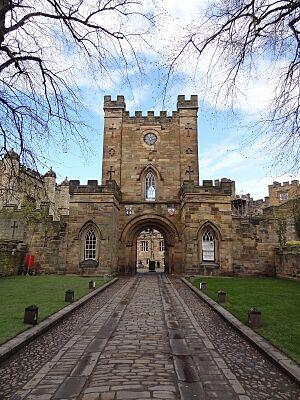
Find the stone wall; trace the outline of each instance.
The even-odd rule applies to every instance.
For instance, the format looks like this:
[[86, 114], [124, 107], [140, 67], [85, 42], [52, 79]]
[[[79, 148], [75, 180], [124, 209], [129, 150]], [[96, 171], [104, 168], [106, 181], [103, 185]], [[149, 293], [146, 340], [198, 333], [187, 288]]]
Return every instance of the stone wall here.
[[[17, 208], [17, 205], [5, 206], [0, 210], [0, 239], [2, 244], [2, 253], [0, 265], [0, 275], [16, 274], [18, 267], [22, 265], [20, 262], [23, 256], [18, 253], [20, 252], [28, 254], [35, 256], [35, 263], [34, 268], [40, 273], [57, 273], [64, 272], [66, 261], [66, 248], [67, 244], [65, 235], [68, 217], [61, 217], [61, 221], [54, 221], [53, 216], [49, 215], [49, 203], [45, 204], [41, 204], [41, 208], [37, 209], [34, 204]], [[8, 254], [13, 253], [11, 258]]]
[[51, 169], [43, 176], [36, 171], [26, 167], [20, 163], [19, 156], [13, 151], [9, 151], [0, 162], [0, 208], [7, 206], [11, 206], [15, 205], [19, 208], [29, 202], [34, 202], [38, 209], [43, 202], [49, 203], [49, 212], [57, 222], [61, 216], [68, 215], [69, 203], [69, 183], [66, 178], [59, 186], [56, 182], [56, 175]]
[[[142, 231], [140, 235], [138, 236], [136, 245], [137, 249], [137, 265], [139, 264], [140, 267], [147, 267], [150, 260], [155, 261], [157, 266], [164, 267], [164, 260], [165, 256], [164, 251], [164, 239], [160, 232], [153, 229], [149, 230], [145, 231]], [[143, 246], [143, 242], [146, 242], [147, 251]], [[161, 247], [160, 243], [162, 243], [162, 251]]]
[[18, 273], [20, 267], [24, 266], [25, 263], [26, 247], [25, 245], [16, 241], [8, 241], [0, 240], [0, 276], [4, 276], [15, 275]]
[[290, 182], [283, 182], [282, 184], [278, 182], [273, 182], [273, 184], [269, 185], [268, 184], [269, 196], [269, 205], [272, 206], [278, 206], [289, 200], [295, 199], [296, 198], [300, 196], [300, 190], [299, 181], [297, 180], [293, 180]]
[[300, 246], [287, 246], [276, 248], [275, 255], [275, 261], [276, 275], [279, 277], [288, 278], [298, 280], [300, 280]]
[[[68, 243], [66, 271], [69, 273], [97, 275], [102, 275], [116, 272], [118, 265], [118, 255], [119, 203], [120, 192], [118, 187], [114, 181], [107, 181], [105, 186], [100, 186], [97, 181], [89, 181], [87, 185], [80, 185], [80, 181], [70, 181], [70, 213], [68, 221], [67, 240]], [[96, 234], [97, 238], [96, 258], [95, 262], [90, 265], [84, 263], [85, 259], [84, 250], [85, 237], [87, 232], [91, 227]]]
[[66, 241], [67, 225], [68, 217], [61, 217], [61, 221], [54, 221], [52, 216], [47, 215], [48, 207], [45, 207], [44, 214], [42, 207], [42, 212], [36, 211], [33, 222], [29, 224], [26, 232], [24, 241], [27, 243], [28, 253], [35, 256], [35, 266], [39, 273], [53, 274], [52, 273], [62, 274], [66, 273], [67, 242]]
[[[206, 274], [227, 274], [232, 272], [232, 216], [231, 209], [232, 181], [223, 177], [220, 181], [216, 181], [214, 185], [212, 181], [208, 180], [204, 181], [202, 186], [197, 186], [191, 181], [185, 181], [181, 189], [181, 196], [182, 222], [184, 229], [182, 239], [184, 245], [183, 260], [183, 271], [189, 274], [203, 273]], [[202, 260], [202, 236], [207, 227], [211, 230], [215, 238], [215, 262], [206, 262]]]
[[278, 237], [276, 233], [276, 218], [266, 218], [262, 216], [257, 216], [255, 217], [233, 218], [233, 240], [232, 245], [233, 253], [233, 259], [232, 270], [233, 274], [242, 275], [266, 275], [271, 276], [275, 275], [275, 268], [274, 249], [278, 244]]

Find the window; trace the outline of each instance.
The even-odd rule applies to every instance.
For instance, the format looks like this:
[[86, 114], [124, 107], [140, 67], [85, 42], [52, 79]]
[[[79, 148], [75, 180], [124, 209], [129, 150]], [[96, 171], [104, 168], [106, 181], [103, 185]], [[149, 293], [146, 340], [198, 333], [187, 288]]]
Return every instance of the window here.
[[85, 239], [85, 259], [91, 259], [95, 260], [96, 258], [96, 248], [97, 240], [96, 235], [92, 228], [91, 228], [87, 231]]
[[150, 171], [146, 174], [145, 181], [145, 199], [151, 201], [155, 200], [156, 196], [156, 187], [155, 178], [154, 174]]
[[141, 251], [148, 251], [148, 241], [141, 241]]
[[287, 201], [288, 199], [288, 193], [286, 192], [282, 193], [280, 193], [279, 196], [280, 201]]
[[203, 261], [215, 261], [215, 245], [214, 236], [211, 230], [207, 229], [203, 234], [202, 239], [202, 257]]
[[165, 251], [164, 241], [160, 241], [159, 244], [159, 251], [161, 252]]

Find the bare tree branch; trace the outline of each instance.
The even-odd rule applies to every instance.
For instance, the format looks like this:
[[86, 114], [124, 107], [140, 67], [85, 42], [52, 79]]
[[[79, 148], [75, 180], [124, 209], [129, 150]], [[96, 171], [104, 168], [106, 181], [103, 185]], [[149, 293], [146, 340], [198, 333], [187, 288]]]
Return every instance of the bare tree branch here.
[[[92, 67], [90, 75], [102, 70], [108, 73], [112, 65], [126, 76], [129, 66], [134, 62], [140, 69], [137, 42], [145, 43], [143, 36], [147, 36], [154, 23], [154, 18], [144, 12], [140, 1], [130, 0], [51, 0], [33, 2], [32, 0], [0, 0], [0, 153], [0, 158], [13, 147], [22, 158], [22, 163], [33, 164], [38, 160], [38, 155], [44, 147], [48, 147], [49, 140], [67, 142], [70, 138], [84, 144], [85, 140], [84, 133], [85, 126], [79, 117], [79, 110], [83, 108], [74, 76], [74, 61], [66, 62], [65, 51], [77, 62], [75, 54], [83, 60], [86, 68]], [[140, 25], [134, 23], [139, 21]]]
[[266, 116], [260, 126], [260, 133], [268, 135], [270, 148], [275, 160], [274, 164], [281, 165], [285, 170], [289, 169], [295, 172], [300, 170], [300, 142], [299, 119], [300, 85], [300, 0], [218, 0], [214, 3], [210, 3], [206, 13], [198, 26], [190, 28], [188, 34], [183, 39], [176, 53], [172, 56], [169, 66], [168, 84], [171, 74], [187, 55], [194, 56], [201, 61], [213, 53], [212, 61], [209, 68], [208, 74], [217, 76], [221, 67], [224, 74], [223, 79], [219, 86], [219, 90], [225, 89], [227, 100], [236, 101], [235, 95], [240, 90], [239, 83], [243, 81], [257, 78], [260, 63], [268, 64], [267, 76], [272, 83], [277, 82]]

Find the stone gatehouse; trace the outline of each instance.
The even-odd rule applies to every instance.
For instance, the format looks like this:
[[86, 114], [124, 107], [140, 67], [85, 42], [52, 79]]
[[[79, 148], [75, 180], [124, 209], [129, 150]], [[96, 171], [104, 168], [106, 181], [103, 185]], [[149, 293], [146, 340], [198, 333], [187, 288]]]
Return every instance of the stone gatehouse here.
[[[164, 244], [164, 270], [171, 273], [240, 274], [266, 274], [271, 275], [275, 273], [275, 249], [278, 244], [277, 225], [280, 206], [269, 207], [266, 201], [257, 204], [246, 199], [236, 198], [234, 181], [224, 178], [215, 181], [205, 180], [199, 186], [198, 145], [198, 130], [197, 126], [198, 102], [197, 95], [188, 99], [178, 95], [177, 108], [170, 116], [163, 110], [158, 117], [150, 110], [145, 116], [138, 110], [133, 117], [127, 111], [124, 97], [119, 95], [115, 101], [109, 96], [104, 96], [104, 131], [102, 183], [90, 179], [85, 186], [75, 180], [56, 185], [52, 170], [43, 177], [51, 187], [48, 208], [53, 211], [46, 218], [36, 218], [35, 226], [27, 227], [23, 222], [22, 206], [14, 205], [13, 217], [24, 229], [18, 232], [18, 241], [27, 245], [27, 251], [34, 253], [42, 271], [49, 272], [94, 274], [121, 273], [134, 274], [138, 263], [137, 244], [139, 236], [142, 232], [153, 230], [160, 233]], [[0, 213], [0, 225], [8, 216], [3, 212], [10, 206], [5, 203]], [[43, 196], [43, 201], [34, 212], [39, 214], [48, 201]], [[291, 239], [295, 239], [295, 231], [292, 222], [288, 226]], [[9, 230], [13, 221], [8, 220], [6, 224]], [[7, 234], [4, 238], [0, 234], [0, 239], [8, 240]], [[70, 191], [66, 197], [66, 186]]]

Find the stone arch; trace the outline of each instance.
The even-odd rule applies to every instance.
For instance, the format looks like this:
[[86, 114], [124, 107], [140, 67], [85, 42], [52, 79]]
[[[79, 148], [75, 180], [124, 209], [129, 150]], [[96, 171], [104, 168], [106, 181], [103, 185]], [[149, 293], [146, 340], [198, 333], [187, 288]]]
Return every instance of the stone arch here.
[[178, 231], [175, 225], [168, 219], [159, 215], [153, 214], [149, 215], [145, 215], [134, 218], [125, 226], [121, 234], [120, 241], [123, 246], [124, 252], [124, 257], [123, 262], [120, 263], [121, 268], [125, 269], [127, 273], [135, 274], [136, 269], [136, 244], [139, 234], [144, 230], [148, 228], [157, 230], [163, 235], [165, 244], [166, 272], [173, 272], [174, 266], [174, 248], [180, 240]]
[[221, 232], [219, 228], [216, 224], [209, 220], [204, 220], [206, 221], [202, 221], [202, 223], [201, 223], [197, 233], [197, 235], [198, 239], [200, 234], [201, 236], [201, 232], [206, 228], [210, 228], [216, 233], [217, 237], [217, 238], [220, 242], [222, 240], [222, 236]]
[[143, 180], [144, 176], [146, 175], [149, 170], [152, 170], [157, 177], [160, 181], [164, 181], [164, 180], [160, 172], [159, 171], [155, 166], [150, 163], [143, 168], [142, 169], [137, 179], [137, 181], [139, 181]]

